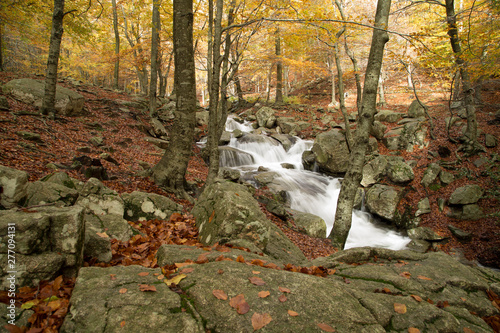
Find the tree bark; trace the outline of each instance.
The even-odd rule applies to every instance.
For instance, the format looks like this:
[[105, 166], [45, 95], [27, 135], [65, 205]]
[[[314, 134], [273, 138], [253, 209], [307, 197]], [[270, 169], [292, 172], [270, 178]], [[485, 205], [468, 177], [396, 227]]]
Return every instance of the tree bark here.
[[0, 23], [0, 71], [4, 71], [3, 64], [3, 25], [4, 24]]
[[120, 49], [120, 39], [118, 27], [118, 20], [117, 7], [116, 0], [112, 0], [113, 22], [113, 26], [115, 38], [115, 57], [114, 77], [113, 88], [117, 90], [119, 89], [119, 67], [120, 61], [119, 57]]
[[383, 70], [381, 70], [381, 74], [379, 77], [379, 101], [378, 105], [382, 106], [382, 107], [386, 106], [385, 91], [383, 74]]
[[467, 114], [467, 126], [465, 135], [472, 152], [475, 151], [478, 145], [477, 140], [477, 123], [474, 102], [474, 90], [472, 87], [467, 67], [469, 67], [467, 63], [462, 57], [462, 51], [459, 38], [454, 5], [454, 0], [446, 0], [445, 6], [446, 10], [448, 30], [448, 34], [450, 38], [450, 43], [455, 56], [455, 62], [459, 69], [462, 81], [462, 90], [464, 97], [464, 101]]
[[193, 41], [193, 0], [173, 0], [174, 22], [173, 36], [174, 44], [174, 63], [175, 67], [174, 80], [176, 95], [176, 110], [171, 132], [170, 143], [159, 163], [153, 169], [153, 176], [155, 183], [165, 187], [169, 191], [177, 194], [186, 199], [191, 200], [185, 190], [185, 175], [192, 149], [193, 137], [195, 124], [196, 102], [196, 92], [195, 69]]
[[334, 226], [329, 238], [331, 238], [333, 246], [343, 249], [352, 223], [352, 212], [355, 195], [362, 178], [362, 169], [364, 165], [365, 155], [369, 140], [369, 135], [373, 122], [374, 116], [376, 112], [376, 105], [378, 82], [382, 65], [384, 49], [386, 43], [389, 39], [387, 31], [380, 29], [387, 29], [391, 3], [391, 0], [378, 0], [377, 9], [375, 19], [375, 27], [378, 28], [373, 30], [372, 42], [366, 71], [361, 111], [359, 117], [354, 144], [350, 155], [349, 168], [343, 181], [338, 201]]
[[64, 0], [54, 0], [54, 5], [52, 21], [52, 26], [47, 64], [45, 83], [45, 91], [41, 109], [41, 113], [45, 115], [51, 113], [55, 113], [55, 104], [59, 56], [63, 32], [64, 4]]
[[151, 75], [149, 93], [149, 109], [150, 117], [155, 117], [157, 112], [156, 111], [157, 85], [158, 77], [158, 66], [159, 68], [158, 59], [159, 32], [160, 30], [160, 16], [159, 9], [161, 0], [153, 0], [152, 27], [151, 52], [151, 69], [150, 71]]
[[276, 72], [277, 74], [276, 78], [277, 78], [276, 90], [275, 103], [278, 104], [282, 104], [283, 102], [283, 67], [281, 57], [281, 42], [280, 31], [279, 26], [276, 30], [275, 39], [275, 54], [277, 58]]

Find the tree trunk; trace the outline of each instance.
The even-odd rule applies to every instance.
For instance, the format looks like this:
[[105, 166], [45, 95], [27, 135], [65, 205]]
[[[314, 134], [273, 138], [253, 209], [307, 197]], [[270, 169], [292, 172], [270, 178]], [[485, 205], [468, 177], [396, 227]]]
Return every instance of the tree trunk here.
[[159, 163], [153, 169], [153, 175], [155, 183], [165, 187], [170, 191], [190, 200], [189, 196], [185, 191], [185, 175], [191, 154], [195, 124], [196, 102], [196, 92], [195, 69], [193, 41], [193, 2], [184, 0], [173, 0], [174, 22], [173, 37], [174, 47], [174, 60], [175, 68], [174, 81], [176, 93], [176, 110], [171, 132], [170, 143]]
[[277, 77], [276, 90], [275, 103], [278, 104], [282, 104], [283, 102], [283, 67], [281, 57], [281, 44], [280, 31], [279, 26], [276, 30], [275, 41], [275, 54], [277, 58], [277, 68], [276, 72], [277, 74], [276, 79]]
[[243, 91], [242, 89], [240, 80], [238, 75], [236, 75], [234, 79], [234, 83], [235, 83], [238, 100], [238, 103], [240, 103], [244, 102], [244, 98]]
[[472, 152], [476, 149], [477, 144], [477, 123], [474, 102], [474, 91], [471, 84], [469, 74], [467, 69], [468, 65], [466, 61], [462, 58], [462, 51], [458, 34], [458, 31], [454, 6], [454, 0], [446, 0], [446, 10], [448, 30], [448, 34], [450, 38], [450, 43], [455, 56], [455, 62], [459, 69], [462, 81], [462, 90], [464, 97], [465, 106], [467, 114], [467, 126], [465, 136], [466, 140], [467, 140]]
[[374, 29], [372, 39], [371, 47], [366, 71], [362, 104], [358, 122], [354, 144], [350, 155], [349, 168], [343, 181], [338, 201], [333, 229], [329, 236], [332, 240], [333, 246], [343, 249], [352, 223], [352, 212], [355, 195], [362, 178], [362, 169], [364, 165], [365, 155], [369, 140], [369, 135], [373, 122], [374, 116], [376, 112], [376, 105], [378, 82], [381, 69], [385, 44], [389, 39], [387, 31], [379, 30], [388, 28], [388, 21], [390, 10], [391, 0], [378, 0], [377, 9], [375, 19], [375, 27], [380, 29]]
[[54, 0], [54, 4], [50, 42], [46, 73], [45, 86], [45, 91], [41, 109], [41, 113], [45, 115], [51, 113], [55, 113], [55, 104], [59, 55], [63, 32], [64, 4], [64, 0]]
[[0, 71], [4, 71], [3, 64], [3, 25], [0, 21]]
[[350, 58], [353, 65], [353, 68], [355, 77], [356, 87], [356, 102], [358, 113], [358, 115], [361, 110], [362, 91], [361, 82], [357, 60], [354, 54], [349, 48], [347, 42], [347, 40], [344, 34], [344, 45], [346, 53], [349, 57]]
[[331, 88], [331, 102], [329, 106], [333, 108], [337, 109], [339, 105], [336, 99], [336, 87], [335, 76], [336, 78], [334, 67], [334, 61], [333, 61], [330, 56], [328, 62], [330, 66], [331, 80], [332, 81]]
[[161, 0], [153, 0], [152, 26], [151, 53], [151, 69], [150, 71], [151, 75], [149, 93], [149, 109], [150, 117], [155, 117], [157, 112], [156, 111], [157, 84], [158, 78], [158, 52], [159, 37], [160, 25], [160, 16], [159, 9]]
[[381, 70], [381, 74], [379, 77], [379, 101], [378, 105], [383, 107], [387, 104], [385, 98], [385, 91], [383, 74], [383, 70]]
[[113, 22], [113, 26], [115, 38], [115, 57], [114, 77], [113, 88], [117, 90], [119, 89], [119, 67], [120, 59], [119, 61], [120, 45], [120, 39], [118, 27], [118, 20], [117, 7], [116, 0], [112, 0]]

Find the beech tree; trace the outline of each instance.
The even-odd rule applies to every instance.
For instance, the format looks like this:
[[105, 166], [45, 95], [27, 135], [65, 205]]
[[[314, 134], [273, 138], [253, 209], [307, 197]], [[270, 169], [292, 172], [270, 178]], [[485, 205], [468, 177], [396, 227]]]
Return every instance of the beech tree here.
[[52, 27], [50, 39], [49, 53], [48, 56], [45, 83], [45, 91], [41, 109], [41, 113], [45, 115], [51, 113], [55, 113], [55, 106], [56, 90], [59, 58], [62, 38], [64, 30], [63, 29], [64, 8], [65, 0], [54, 0], [54, 6], [52, 20]]
[[119, 89], [119, 71], [120, 61], [119, 57], [120, 49], [120, 37], [118, 27], [118, 20], [117, 7], [116, 0], [112, 0], [113, 25], [113, 27], [115, 38], [115, 56], [114, 75], [113, 88], [115, 89]]
[[339, 196], [333, 229], [329, 236], [332, 241], [333, 246], [343, 249], [352, 223], [352, 212], [355, 195], [362, 178], [362, 170], [365, 160], [365, 155], [369, 140], [369, 135], [373, 122], [376, 109], [377, 92], [380, 74], [382, 66], [384, 48], [389, 38], [387, 31], [391, 0], [378, 0], [371, 45], [365, 77], [361, 109], [354, 141], [354, 145], [351, 150], [348, 170], [342, 183], [341, 190]]
[[153, 176], [155, 183], [187, 200], [191, 200], [185, 189], [185, 176], [192, 148], [195, 123], [196, 101], [196, 87], [193, 36], [193, 0], [173, 0], [174, 27], [173, 31], [175, 72], [174, 73], [174, 80], [176, 95], [176, 110], [171, 132], [170, 143], [159, 163], [153, 167]]
[[159, 44], [160, 18], [159, 8], [160, 6], [161, 0], [153, 0], [152, 28], [151, 47], [151, 74], [149, 94], [149, 112], [151, 117], [156, 116], [156, 103], [157, 91], [158, 71], [158, 67], [160, 67], [159, 61], [159, 50], [158, 52]]

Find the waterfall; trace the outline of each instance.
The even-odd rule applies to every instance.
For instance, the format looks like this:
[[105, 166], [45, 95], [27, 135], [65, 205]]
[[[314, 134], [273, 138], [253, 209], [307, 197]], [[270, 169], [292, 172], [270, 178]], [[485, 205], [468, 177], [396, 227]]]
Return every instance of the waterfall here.
[[[334, 223], [336, 207], [341, 185], [340, 179], [326, 176], [302, 169], [302, 152], [311, 149], [313, 142], [309, 140], [303, 140], [295, 137], [292, 145], [287, 152], [277, 140], [269, 136], [252, 134], [252, 127], [247, 123], [240, 124], [229, 117], [225, 129], [231, 131], [238, 129], [247, 134], [238, 139], [232, 138], [227, 149], [232, 153], [221, 154], [220, 166], [237, 168], [244, 173], [256, 173], [260, 166], [277, 174], [272, 183], [277, 184], [286, 191], [292, 209], [317, 215], [324, 219], [327, 225], [327, 235], [331, 232]], [[372, 215], [365, 211], [353, 210], [352, 225], [347, 240], [345, 248], [368, 246], [388, 248], [397, 250], [405, 248], [410, 239], [376, 221]], [[293, 169], [283, 167], [283, 163], [294, 166]]]

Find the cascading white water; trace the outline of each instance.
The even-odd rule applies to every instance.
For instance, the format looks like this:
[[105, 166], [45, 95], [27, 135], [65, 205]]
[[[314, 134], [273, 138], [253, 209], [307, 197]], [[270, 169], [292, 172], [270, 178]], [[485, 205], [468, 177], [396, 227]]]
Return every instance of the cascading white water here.
[[[229, 166], [240, 169], [245, 173], [250, 172], [255, 172], [260, 166], [279, 174], [272, 182], [281, 184], [285, 188], [290, 199], [292, 209], [317, 215], [324, 219], [327, 225], [327, 235], [332, 230], [340, 187], [340, 179], [325, 176], [312, 172], [304, 170], [302, 164], [302, 153], [306, 150], [311, 149], [313, 142], [296, 138], [295, 142], [287, 152], [278, 141], [268, 137], [258, 137], [252, 134], [248, 134], [241, 139], [232, 138], [229, 146], [236, 151], [241, 151], [246, 158], [236, 159], [232, 156], [231, 163], [221, 155], [221, 166]], [[396, 250], [405, 248], [410, 239], [377, 223], [371, 214], [357, 210], [353, 212], [352, 224], [345, 248], [368, 246], [388, 248]], [[225, 129], [231, 131], [237, 129], [248, 133], [252, 131], [252, 127], [247, 123], [240, 124], [229, 117]], [[294, 169], [283, 168], [282, 163], [293, 164]], [[253, 163], [249, 164], [248, 154], [253, 157]]]

